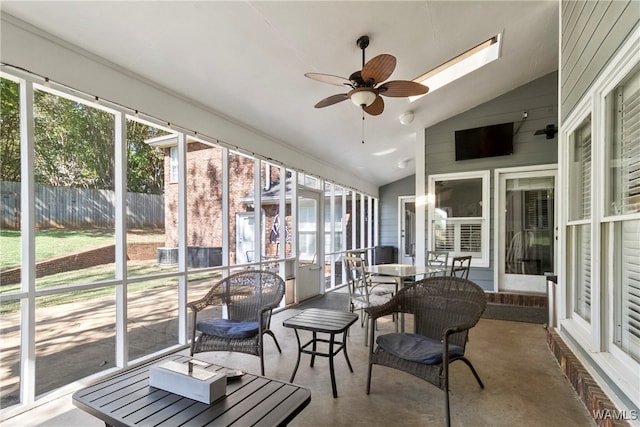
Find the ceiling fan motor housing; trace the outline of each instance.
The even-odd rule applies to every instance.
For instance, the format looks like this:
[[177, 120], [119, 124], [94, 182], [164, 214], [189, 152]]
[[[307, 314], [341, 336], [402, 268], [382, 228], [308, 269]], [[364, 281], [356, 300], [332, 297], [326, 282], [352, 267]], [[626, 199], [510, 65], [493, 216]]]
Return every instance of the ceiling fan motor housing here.
[[332, 75], [317, 73], [305, 73], [306, 77], [322, 82], [344, 87], [349, 87], [353, 89], [347, 93], [333, 95], [322, 100], [316, 104], [314, 108], [322, 108], [350, 99], [356, 106], [361, 107], [363, 111], [373, 116], [381, 114], [385, 108], [381, 95], [388, 97], [405, 97], [426, 94], [429, 88], [413, 81], [396, 80], [384, 83], [392, 74], [396, 66], [396, 58], [390, 54], [381, 54], [365, 62], [365, 50], [369, 43], [369, 36], [363, 35], [355, 42], [362, 51], [362, 69], [352, 73], [348, 79]]

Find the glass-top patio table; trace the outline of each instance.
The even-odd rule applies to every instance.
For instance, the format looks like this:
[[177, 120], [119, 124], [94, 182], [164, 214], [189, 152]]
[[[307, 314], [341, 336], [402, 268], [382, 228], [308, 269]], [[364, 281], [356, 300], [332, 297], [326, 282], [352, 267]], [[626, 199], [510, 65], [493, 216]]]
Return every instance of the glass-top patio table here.
[[403, 285], [404, 279], [419, 276], [428, 276], [445, 272], [447, 271], [447, 267], [443, 266], [417, 266], [409, 264], [381, 264], [377, 265], [366, 266], [365, 271], [371, 274], [375, 275], [395, 277], [400, 280], [400, 288]]
[[[449, 269], [445, 266], [417, 266], [410, 264], [381, 264], [377, 265], [366, 266], [364, 269], [367, 273], [374, 275], [393, 277], [398, 278], [398, 287], [403, 289], [405, 279], [420, 276], [426, 277], [438, 274], [444, 273]], [[405, 328], [404, 315], [400, 315], [401, 331], [404, 332]]]

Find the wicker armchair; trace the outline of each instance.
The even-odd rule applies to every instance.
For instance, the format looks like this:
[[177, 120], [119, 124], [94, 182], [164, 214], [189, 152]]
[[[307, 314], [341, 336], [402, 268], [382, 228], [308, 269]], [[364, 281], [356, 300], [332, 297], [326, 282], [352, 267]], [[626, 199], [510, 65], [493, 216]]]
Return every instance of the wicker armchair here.
[[[269, 330], [272, 310], [279, 306], [285, 291], [285, 284], [282, 278], [276, 274], [268, 271], [246, 270], [229, 276], [216, 283], [204, 297], [196, 301], [191, 302], [186, 305], [193, 310], [192, 326], [191, 356], [198, 352], [217, 351], [240, 352], [260, 356], [261, 374], [264, 375], [264, 361], [263, 338], [264, 334], [269, 334], [273, 339], [280, 354], [281, 350], [273, 331]], [[206, 308], [211, 306], [226, 306], [228, 318], [199, 319], [199, 314]]]
[[377, 318], [394, 313], [405, 313], [413, 315], [415, 333], [392, 333], [381, 335], [375, 338], [375, 328], [370, 328], [370, 350], [367, 386], [367, 394], [370, 393], [372, 369], [374, 364], [394, 368], [416, 376], [442, 389], [445, 393], [446, 415], [446, 425], [450, 426], [449, 393], [449, 364], [460, 359], [470, 368], [481, 388], [485, 387], [469, 360], [464, 356], [469, 330], [477, 324], [486, 306], [486, 297], [484, 291], [476, 284], [468, 280], [455, 277], [430, 277], [401, 289], [396, 296], [384, 305], [365, 308], [373, 326]]

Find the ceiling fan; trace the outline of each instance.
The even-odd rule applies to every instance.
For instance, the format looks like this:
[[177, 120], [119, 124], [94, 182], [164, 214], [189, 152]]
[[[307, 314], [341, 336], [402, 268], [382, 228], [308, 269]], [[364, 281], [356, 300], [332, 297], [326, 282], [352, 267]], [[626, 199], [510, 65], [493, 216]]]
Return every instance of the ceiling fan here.
[[380, 95], [391, 97], [406, 97], [426, 94], [430, 88], [421, 84], [411, 81], [399, 80], [384, 82], [394, 71], [396, 64], [396, 58], [389, 54], [382, 54], [375, 57], [365, 63], [365, 50], [369, 43], [369, 37], [365, 35], [358, 38], [356, 44], [362, 51], [362, 69], [352, 73], [348, 79], [333, 75], [318, 73], [305, 73], [306, 77], [325, 83], [352, 88], [349, 92], [330, 96], [317, 103], [314, 108], [322, 108], [349, 99], [357, 106], [361, 107], [363, 111], [375, 116], [381, 114], [384, 109], [384, 102]]

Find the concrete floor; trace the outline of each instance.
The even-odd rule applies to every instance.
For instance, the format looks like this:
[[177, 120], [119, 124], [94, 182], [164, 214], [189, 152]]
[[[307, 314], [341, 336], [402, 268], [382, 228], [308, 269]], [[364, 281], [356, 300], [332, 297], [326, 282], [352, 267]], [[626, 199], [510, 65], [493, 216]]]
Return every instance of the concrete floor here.
[[[483, 319], [472, 331], [466, 353], [486, 385], [482, 391], [464, 363], [453, 363], [451, 370], [451, 416], [453, 426], [592, 426], [596, 425], [560, 370], [546, 343], [546, 330], [538, 324], [487, 319]], [[312, 389], [312, 403], [289, 425], [296, 426], [444, 426], [444, 393], [432, 385], [404, 373], [374, 365], [371, 395], [365, 395], [368, 349], [363, 346], [364, 331], [357, 322], [352, 326], [348, 339], [348, 353], [355, 372], [350, 373], [342, 354], [336, 355], [337, 400], [332, 397], [327, 358], [318, 358], [314, 368], [309, 368], [309, 356], [304, 354], [294, 382]], [[68, 427], [104, 426], [102, 422], [74, 407], [70, 394], [1, 423], [7, 427], [53, 426]], [[296, 360], [296, 340], [293, 330], [282, 327], [282, 321], [299, 311], [289, 308], [274, 315], [272, 325], [283, 351], [279, 355], [273, 343], [267, 336], [265, 362], [267, 376], [288, 380]], [[199, 354], [198, 358], [209, 360], [221, 365], [259, 373], [259, 359], [254, 356], [221, 352]], [[379, 332], [391, 331], [395, 328], [390, 320], [379, 323]]]

